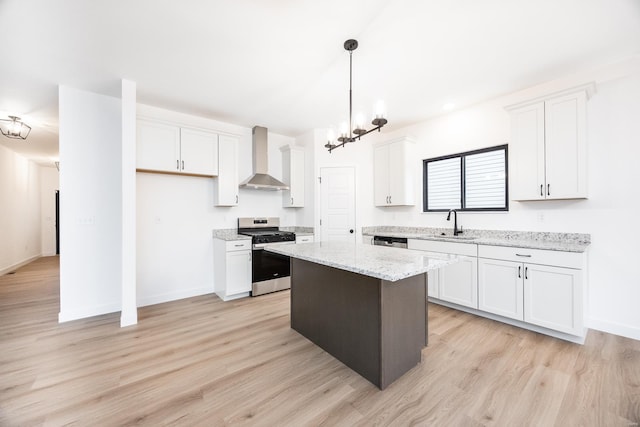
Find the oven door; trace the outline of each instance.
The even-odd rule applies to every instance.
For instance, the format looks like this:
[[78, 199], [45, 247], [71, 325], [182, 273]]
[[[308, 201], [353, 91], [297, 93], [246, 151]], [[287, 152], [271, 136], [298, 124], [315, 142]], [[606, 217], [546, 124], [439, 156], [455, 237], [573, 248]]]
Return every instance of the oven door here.
[[251, 295], [255, 296], [290, 288], [290, 257], [270, 252], [264, 250], [265, 246], [279, 245], [284, 244], [295, 244], [295, 242], [280, 242], [282, 243], [260, 244], [253, 245], [252, 258], [252, 291]]

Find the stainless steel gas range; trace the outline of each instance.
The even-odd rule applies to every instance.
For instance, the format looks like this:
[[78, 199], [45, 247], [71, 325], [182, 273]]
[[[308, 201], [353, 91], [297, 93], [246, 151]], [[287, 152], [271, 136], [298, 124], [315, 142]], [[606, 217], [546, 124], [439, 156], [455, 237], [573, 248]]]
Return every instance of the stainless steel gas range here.
[[252, 236], [252, 296], [256, 296], [290, 288], [290, 262], [288, 257], [272, 253], [264, 250], [265, 246], [270, 245], [295, 244], [295, 233], [279, 230], [279, 218], [275, 217], [238, 218], [238, 234]]

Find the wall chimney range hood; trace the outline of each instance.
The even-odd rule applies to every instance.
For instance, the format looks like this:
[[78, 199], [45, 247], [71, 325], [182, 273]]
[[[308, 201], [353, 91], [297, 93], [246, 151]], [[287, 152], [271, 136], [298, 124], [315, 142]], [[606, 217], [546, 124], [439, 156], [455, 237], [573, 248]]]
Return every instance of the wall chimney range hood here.
[[277, 190], [288, 190], [289, 186], [269, 175], [268, 174], [268, 157], [267, 128], [258, 126], [254, 126], [252, 130], [253, 160], [253, 174], [240, 184], [240, 188], [245, 188], [276, 191]]

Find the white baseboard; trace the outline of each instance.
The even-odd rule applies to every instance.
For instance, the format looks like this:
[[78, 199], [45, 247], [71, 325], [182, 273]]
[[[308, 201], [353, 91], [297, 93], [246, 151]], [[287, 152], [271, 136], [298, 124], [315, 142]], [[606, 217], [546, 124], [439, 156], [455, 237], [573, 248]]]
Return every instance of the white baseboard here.
[[135, 313], [130, 313], [129, 315], [121, 314], [120, 323], [120, 327], [125, 327], [135, 325], [137, 324], [137, 312], [133, 312]]
[[604, 332], [629, 338], [636, 340], [640, 340], [640, 329], [634, 327], [613, 322], [600, 319], [589, 318], [588, 321], [590, 329], [598, 330]]
[[204, 286], [202, 287], [194, 288], [154, 295], [141, 296], [137, 298], [137, 306], [140, 307], [178, 300], [198, 296], [214, 293], [211, 286]]
[[87, 318], [111, 313], [118, 312], [121, 310], [120, 304], [108, 304], [106, 305], [97, 306], [89, 307], [84, 307], [79, 310], [71, 310], [59, 313], [59, 323]]
[[8, 266], [4, 268], [0, 269], [0, 276], [4, 275], [17, 269], [41, 257], [39, 256], [41, 255], [35, 255], [33, 256], [28, 258], [15, 264]]
[[582, 335], [573, 335], [549, 329], [535, 325], [486, 312], [452, 303], [429, 297], [428, 302], [441, 305], [493, 320], [512, 325], [520, 328], [529, 330], [582, 345], [584, 344], [586, 338], [587, 328]]

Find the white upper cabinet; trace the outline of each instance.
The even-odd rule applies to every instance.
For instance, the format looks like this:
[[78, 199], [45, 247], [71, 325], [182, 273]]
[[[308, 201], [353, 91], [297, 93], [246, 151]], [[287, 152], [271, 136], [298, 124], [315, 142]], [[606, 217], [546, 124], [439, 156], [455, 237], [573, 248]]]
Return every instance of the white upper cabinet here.
[[136, 165], [137, 169], [151, 171], [169, 172], [176, 173], [180, 172], [180, 128], [176, 126], [144, 120], [137, 120], [137, 142]]
[[289, 186], [289, 190], [282, 190], [283, 207], [304, 207], [305, 189], [305, 156], [304, 149], [300, 147], [295, 147], [285, 146], [281, 147], [282, 155], [283, 182]]
[[218, 175], [218, 135], [214, 133], [200, 131], [192, 129], [182, 128], [180, 133], [181, 157], [181, 171], [185, 173], [213, 176]]
[[179, 126], [146, 120], [137, 120], [137, 169], [142, 171], [169, 173], [209, 176], [216, 176], [218, 172], [218, 137], [216, 133], [180, 127]]
[[215, 206], [237, 206], [239, 202], [238, 159], [238, 138], [224, 135], [220, 135], [218, 142], [218, 158], [219, 162], [218, 175], [216, 184], [215, 201]]
[[591, 84], [568, 90], [558, 94], [505, 107], [511, 113], [511, 142], [512, 162], [510, 166], [512, 186], [510, 190], [513, 200], [541, 200], [587, 198], [587, 152], [586, 129], [586, 100], [595, 87]]
[[375, 206], [410, 206], [414, 205], [413, 164], [415, 163], [411, 157], [413, 141], [407, 138], [403, 138], [378, 144], [374, 148], [374, 200]]

